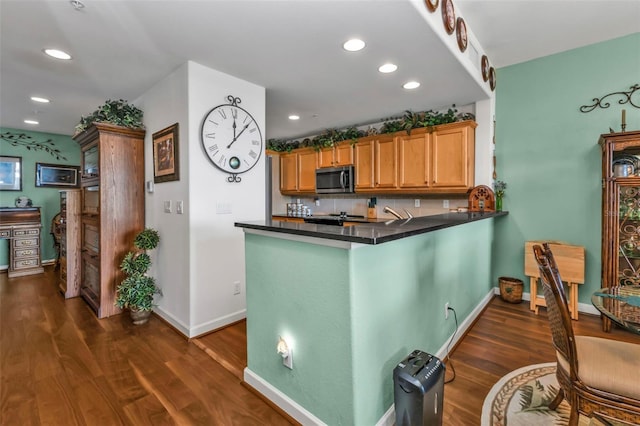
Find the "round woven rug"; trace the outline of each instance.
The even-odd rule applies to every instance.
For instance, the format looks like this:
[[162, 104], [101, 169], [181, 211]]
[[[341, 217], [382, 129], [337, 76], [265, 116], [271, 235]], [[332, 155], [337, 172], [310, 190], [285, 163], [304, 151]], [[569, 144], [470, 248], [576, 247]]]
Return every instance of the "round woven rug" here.
[[564, 400], [554, 412], [547, 407], [557, 394], [560, 389], [556, 378], [556, 362], [526, 366], [511, 372], [499, 380], [492, 388], [485, 399], [482, 412], [482, 426], [553, 425], [567, 425], [571, 408]]

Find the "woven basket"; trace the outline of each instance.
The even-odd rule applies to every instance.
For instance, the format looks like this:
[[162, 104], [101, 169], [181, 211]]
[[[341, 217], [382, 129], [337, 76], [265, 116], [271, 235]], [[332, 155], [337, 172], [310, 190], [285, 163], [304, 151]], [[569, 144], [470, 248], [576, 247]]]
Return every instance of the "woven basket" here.
[[499, 277], [499, 281], [500, 295], [503, 300], [510, 303], [522, 303], [523, 281], [519, 279], [508, 277]]

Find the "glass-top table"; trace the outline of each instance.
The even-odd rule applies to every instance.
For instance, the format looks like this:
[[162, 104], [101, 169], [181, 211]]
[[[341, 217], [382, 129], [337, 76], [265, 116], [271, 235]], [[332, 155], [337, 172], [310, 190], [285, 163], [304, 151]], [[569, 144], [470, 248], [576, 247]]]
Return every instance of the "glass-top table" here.
[[593, 305], [604, 315], [611, 320], [625, 329], [640, 335], [640, 286], [625, 286], [609, 288], [603, 288], [595, 292], [592, 296], [591, 300]]

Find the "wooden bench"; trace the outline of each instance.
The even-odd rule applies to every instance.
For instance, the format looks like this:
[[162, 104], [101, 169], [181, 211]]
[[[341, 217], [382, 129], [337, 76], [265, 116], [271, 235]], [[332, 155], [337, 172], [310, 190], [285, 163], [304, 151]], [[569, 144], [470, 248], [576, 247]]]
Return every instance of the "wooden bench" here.
[[[585, 254], [584, 247], [557, 242], [548, 242], [559, 270], [560, 276], [567, 284], [569, 291], [568, 304], [572, 320], [578, 320], [578, 285], [584, 283], [584, 276], [585, 264], [584, 260]], [[525, 258], [524, 267], [526, 276], [530, 277], [530, 309], [537, 314], [540, 306], [547, 306], [544, 297], [537, 295], [537, 286], [539, 275], [539, 269], [533, 253], [533, 246], [537, 244], [540, 245], [546, 241], [530, 241], [525, 243]]]

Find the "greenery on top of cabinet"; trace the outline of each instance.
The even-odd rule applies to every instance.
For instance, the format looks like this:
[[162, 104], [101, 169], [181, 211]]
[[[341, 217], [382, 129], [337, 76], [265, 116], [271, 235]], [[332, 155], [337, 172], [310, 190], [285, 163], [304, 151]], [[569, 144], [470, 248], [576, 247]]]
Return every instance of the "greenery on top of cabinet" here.
[[472, 113], [459, 113], [453, 104], [445, 113], [431, 110], [421, 112], [405, 111], [403, 116], [384, 119], [380, 128], [369, 127], [366, 131], [360, 130], [353, 126], [343, 129], [328, 129], [324, 132], [312, 138], [306, 138], [301, 141], [289, 141], [281, 139], [268, 139], [266, 149], [278, 152], [290, 152], [295, 148], [312, 147], [318, 150], [335, 146], [337, 143], [349, 140], [354, 145], [359, 138], [369, 135], [393, 133], [404, 130], [409, 134], [412, 129], [428, 127], [460, 121], [476, 119]]

